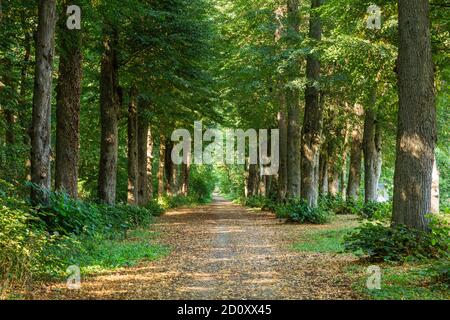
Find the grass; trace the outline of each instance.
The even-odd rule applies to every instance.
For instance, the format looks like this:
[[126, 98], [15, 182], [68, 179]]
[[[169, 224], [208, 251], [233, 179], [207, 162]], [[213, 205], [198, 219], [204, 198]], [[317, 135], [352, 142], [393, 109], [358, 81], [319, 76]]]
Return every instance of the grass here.
[[315, 231], [306, 233], [299, 242], [294, 244], [293, 247], [295, 250], [302, 251], [314, 252], [325, 253], [337, 253], [342, 252], [343, 248], [342, 241], [343, 238], [346, 233], [353, 229], [352, 227], [345, 227], [336, 229], [324, 230]]
[[[366, 271], [369, 264], [361, 261], [356, 263], [348, 265], [345, 271], [352, 279], [355, 279], [353, 289], [367, 299], [382, 300], [450, 300], [450, 284], [438, 280], [437, 273], [430, 269], [437, 261], [417, 262], [411, 262], [399, 265], [385, 263], [377, 264], [381, 269], [381, 290], [369, 290], [366, 286], [366, 282], [369, 275]], [[328, 253], [336, 254], [343, 252], [343, 246], [342, 241], [344, 235], [355, 227], [354, 221], [342, 219], [334, 221], [330, 228], [311, 231], [311, 230], [301, 234], [299, 240], [292, 245], [292, 249], [305, 252]]]
[[83, 249], [68, 260], [71, 264], [79, 266], [82, 274], [89, 275], [135, 265], [142, 261], [146, 261], [156, 260], [168, 254], [170, 249], [165, 246], [158, 244], [153, 240], [159, 235], [155, 232], [139, 229], [128, 232], [127, 239], [121, 240], [103, 240], [97, 241], [91, 240], [88, 242], [83, 243]]
[[435, 272], [430, 271], [431, 263], [408, 263], [410, 264], [396, 265], [382, 264], [378, 265], [381, 269], [381, 288], [378, 290], [368, 290], [365, 283], [368, 275], [365, 273], [367, 266], [354, 266], [345, 271], [349, 273], [355, 273], [359, 274], [358, 281], [354, 284], [354, 289], [370, 299], [379, 300], [450, 300], [450, 284], [437, 281]]

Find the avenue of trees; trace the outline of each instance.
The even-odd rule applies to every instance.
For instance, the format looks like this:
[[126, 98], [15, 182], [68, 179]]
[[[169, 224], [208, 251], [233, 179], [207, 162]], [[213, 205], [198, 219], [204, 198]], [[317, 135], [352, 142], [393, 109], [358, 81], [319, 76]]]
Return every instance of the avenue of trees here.
[[[359, 1], [353, 0], [151, 0], [94, 1], [84, 0], [2, 0], [1, 4], [0, 47], [0, 182], [14, 187], [14, 197], [29, 199], [32, 205], [46, 205], [51, 190], [62, 191], [72, 198], [114, 205], [120, 203], [145, 207], [152, 199], [166, 195], [186, 197], [195, 193], [206, 199], [215, 184], [211, 168], [188, 164], [176, 165], [171, 162], [171, 133], [178, 128], [193, 129], [193, 121], [203, 121], [206, 127], [261, 129], [279, 128], [280, 171], [274, 176], [261, 176], [258, 165], [236, 166], [219, 166], [226, 174], [232, 189], [241, 194], [270, 196], [280, 203], [292, 198], [301, 198], [313, 209], [324, 194], [356, 200], [362, 197], [366, 203], [378, 200], [381, 184], [393, 200], [392, 223], [428, 231], [427, 214], [448, 206], [449, 179], [448, 175], [450, 79], [450, 16], [448, 3], [440, 0]], [[380, 28], [375, 27], [378, 17], [368, 9], [372, 4], [380, 8]]]

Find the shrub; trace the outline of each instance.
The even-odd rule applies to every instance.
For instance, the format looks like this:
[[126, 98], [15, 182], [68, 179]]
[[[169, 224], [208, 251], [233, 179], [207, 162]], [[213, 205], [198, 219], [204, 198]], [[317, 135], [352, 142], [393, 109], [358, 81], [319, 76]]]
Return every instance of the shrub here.
[[344, 239], [344, 247], [347, 252], [351, 252], [370, 261], [403, 261], [409, 258], [423, 259], [424, 258], [439, 258], [448, 255], [449, 245], [449, 228], [434, 224], [432, 232], [424, 232], [409, 228], [402, 225], [391, 227], [385, 225], [380, 222], [374, 223], [367, 223], [363, 225], [347, 235]]
[[365, 203], [361, 211], [361, 216], [366, 219], [371, 220], [389, 221], [391, 219], [392, 215], [392, 202], [382, 202], [370, 201], [366, 203]]
[[278, 217], [282, 218], [286, 218], [290, 221], [298, 223], [302, 223], [323, 224], [329, 222], [331, 216], [330, 212], [325, 210], [319, 206], [315, 208], [310, 207], [303, 199], [295, 198], [290, 199], [284, 204], [279, 205], [276, 209], [276, 213]]
[[23, 208], [23, 204], [18, 203], [16, 208], [10, 206], [12, 203], [11, 199], [8, 206], [0, 198], [0, 296], [2, 296], [9, 287], [10, 282], [25, 284], [31, 281], [34, 274], [41, 272], [45, 265], [49, 264], [52, 260], [52, 256], [48, 256], [46, 249], [55, 244], [57, 239], [57, 235], [52, 235], [37, 227], [32, 227], [36, 222], [37, 219], [31, 215], [30, 211]]
[[363, 202], [358, 200], [349, 199], [347, 200], [343, 199], [341, 195], [335, 196], [330, 195], [326, 195], [320, 197], [318, 202], [320, 207], [327, 211], [340, 215], [360, 214], [363, 206]]

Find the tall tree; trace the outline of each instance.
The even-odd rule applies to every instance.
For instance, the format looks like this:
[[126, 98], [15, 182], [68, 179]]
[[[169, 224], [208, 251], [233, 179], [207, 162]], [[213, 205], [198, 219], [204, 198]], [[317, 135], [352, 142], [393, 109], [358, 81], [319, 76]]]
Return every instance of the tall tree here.
[[288, 156], [287, 137], [287, 126], [285, 96], [283, 91], [281, 91], [279, 101], [278, 123], [279, 133], [279, 163], [278, 186], [278, 197], [281, 202], [285, 199], [287, 192], [288, 170], [288, 165], [287, 160]]
[[[320, 76], [320, 63], [318, 57], [314, 54], [310, 53], [307, 57], [307, 65], [306, 69], [307, 85], [305, 91], [305, 106], [302, 141], [301, 148], [301, 195], [311, 207], [317, 207], [319, 183], [318, 178], [321, 137], [322, 112], [322, 108], [319, 96], [320, 94], [318, 84]], [[309, 32], [310, 39], [317, 42], [321, 40], [322, 29], [320, 15], [314, 10], [321, 6], [321, 0], [311, 0], [311, 10]]]
[[[54, 42], [56, 22], [56, 0], [40, 0], [38, 7], [38, 27], [36, 37], [36, 61], [33, 102], [32, 123], [31, 175], [31, 181], [37, 186], [43, 189], [49, 190], [51, 186], [51, 172], [50, 168], [51, 164], [51, 108], [52, 86], [52, 78], [54, 51]], [[33, 202], [38, 203], [47, 201], [46, 192], [32, 188], [31, 197]]]
[[148, 122], [143, 115], [143, 106], [142, 102], [138, 102], [138, 131], [137, 129], [138, 136], [137, 146], [138, 154], [138, 204], [145, 206], [152, 197], [152, 156], [152, 137]]
[[165, 186], [164, 183], [165, 160], [166, 158], [166, 139], [164, 135], [160, 133], [159, 150], [159, 165], [157, 174], [158, 188], [158, 197], [160, 197], [164, 195]]
[[118, 122], [120, 102], [118, 88], [118, 59], [117, 55], [118, 45], [118, 32], [116, 28], [105, 22], [103, 29], [103, 52], [101, 61], [100, 90], [101, 140], [100, 160], [98, 186], [98, 196], [101, 201], [110, 204], [114, 204], [116, 197], [117, 171], [118, 145]]
[[434, 67], [432, 57], [428, 0], [398, 0], [399, 38], [398, 71], [399, 104], [395, 171], [394, 181], [393, 223], [406, 225], [419, 230], [428, 230], [428, 222], [425, 215], [430, 213], [432, 176], [436, 136], [436, 113], [434, 83]]
[[[299, 100], [299, 92], [292, 82], [298, 76], [299, 68], [298, 58], [292, 58], [290, 69], [288, 73], [288, 79], [290, 82], [286, 91], [286, 100], [288, 119], [288, 176], [288, 185], [287, 190], [290, 197], [300, 196], [300, 191], [301, 183], [300, 179], [301, 143], [300, 117]], [[295, 45], [295, 43], [298, 39], [300, 22], [299, 9], [299, 0], [287, 0], [287, 5], [288, 9], [287, 16], [287, 25], [288, 43]]]
[[128, 185], [127, 202], [130, 204], [138, 204], [138, 118], [137, 101], [136, 103], [137, 95], [136, 88], [132, 88], [130, 92], [130, 99], [128, 113], [128, 162], [127, 166], [128, 170]]
[[365, 113], [363, 141], [364, 164], [365, 180], [364, 178], [365, 186], [365, 202], [373, 201], [377, 201], [377, 192], [381, 166], [381, 137], [381, 127], [377, 118], [377, 114], [375, 109], [376, 97], [376, 93], [374, 89], [371, 95], [371, 99], [370, 104]]
[[[351, 200], [357, 200], [359, 195], [361, 176], [362, 147], [363, 137], [360, 123], [358, 118], [355, 122], [352, 133], [352, 137], [350, 155], [350, 166], [348, 178], [347, 195], [347, 199]], [[362, 108], [359, 104], [355, 104], [354, 109], [356, 116], [360, 116], [362, 113]]]
[[[75, 29], [69, 30], [66, 25], [66, 19], [59, 19], [58, 28], [58, 34], [60, 55], [59, 66], [59, 74], [57, 88], [56, 115], [56, 157], [55, 180], [55, 186], [57, 190], [63, 190], [76, 199], [78, 195], [79, 142], [80, 138], [80, 111], [82, 68], [82, 37], [81, 30]], [[80, 1], [64, 0], [62, 5], [63, 11], [61, 17], [65, 17], [69, 5], [80, 5]]]

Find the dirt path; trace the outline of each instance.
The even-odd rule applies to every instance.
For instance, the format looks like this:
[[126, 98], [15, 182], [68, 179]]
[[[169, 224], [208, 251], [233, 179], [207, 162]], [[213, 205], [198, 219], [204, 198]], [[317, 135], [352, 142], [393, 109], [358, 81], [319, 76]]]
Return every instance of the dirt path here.
[[288, 247], [304, 230], [314, 228], [325, 228], [318, 226], [305, 226], [281, 224], [273, 215], [265, 212], [252, 212], [242, 207], [216, 198], [215, 203], [197, 208], [181, 209], [170, 212], [159, 218], [154, 226], [161, 234], [160, 242], [171, 245], [172, 251], [170, 255], [160, 260], [152, 262], [144, 262], [135, 267], [127, 268], [82, 280], [82, 289], [78, 291], [69, 291], [62, 286], [50, 286], [36, 298], [103, 299], [354, 299], [359, 297], [351, 290], [351, 280], [346, 277], [343, 271], [344, 266], [349, 262], [349, 257], [315, 253], [298, 253]]

